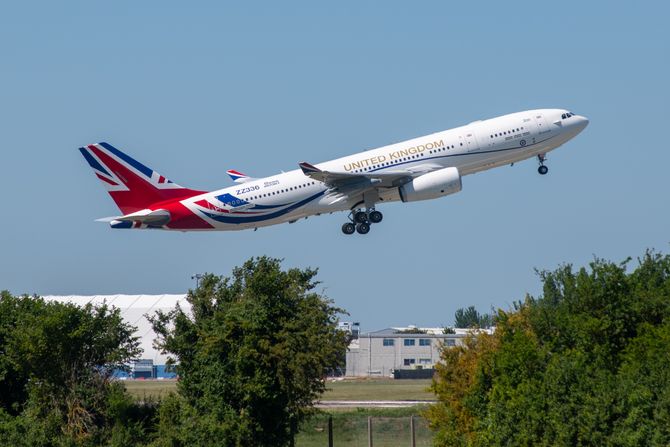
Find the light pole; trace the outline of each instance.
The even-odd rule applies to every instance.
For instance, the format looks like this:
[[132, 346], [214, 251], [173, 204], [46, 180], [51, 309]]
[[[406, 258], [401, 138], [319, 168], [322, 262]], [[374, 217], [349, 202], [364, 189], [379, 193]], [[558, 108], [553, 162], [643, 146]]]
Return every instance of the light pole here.
[[199, 288], [200, 281], [203, 277], [204, 275], [198, 273], [191, 275], [191, 279], [196, 281], [196, 289]]

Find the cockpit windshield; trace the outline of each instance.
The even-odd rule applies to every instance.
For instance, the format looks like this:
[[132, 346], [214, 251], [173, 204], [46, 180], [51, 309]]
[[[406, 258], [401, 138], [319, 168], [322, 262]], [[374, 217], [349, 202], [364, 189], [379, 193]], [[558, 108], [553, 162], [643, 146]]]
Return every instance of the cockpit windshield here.
[[562, 120], [563, 119], [566, 119], [571, 117], [574, 116], [574, 113], [570, 112], [568, 112], [561, 115]]

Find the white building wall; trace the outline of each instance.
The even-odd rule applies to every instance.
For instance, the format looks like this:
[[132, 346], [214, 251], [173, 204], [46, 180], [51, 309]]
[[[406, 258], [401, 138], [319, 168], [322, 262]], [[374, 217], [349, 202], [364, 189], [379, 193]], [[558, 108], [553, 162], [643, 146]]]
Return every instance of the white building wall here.
[[164, 294], [162, 295], [103, 295], [81, 296], [77, 295], [63, 296], [41, 296], [46, 301], [52, 301], [75, 304], [79, 306], [83, 306], [89, 303], [96, 305], [105, 304], [118, 308], [124, 321], [138, 328], [134, 335], [140, 338], [140, 346], [143, 351], [141, 358], [153, 360], [155, 365], [164, 365], [167, 359], [166, 355], [162, 354], [153, 347], [153, 340], [157, 337], [146, 315], [153, 315], [157, 310], [168, 311], [175, 308], [178, 302], [182, 309], [188, 312], [191, 306], [186, 300], [186, 294]]
[[[395, 369], [431, 368], [440, 360], [440, 354], [443, 344], [460, 345], [465, 334], [394, 334], [385, 336], [381, 335], [363, 334], [360, 338], [350, 345], [346, 355], [346, 376], [355, 377], [389, 377]], [[393, 346], [384, 345], [384, 340], [393, 340]], [[406, 345], [404, 340], [413, 340], [415, 345]], [[428, 340], [427, 345], [422, 345], [420, 340]]]

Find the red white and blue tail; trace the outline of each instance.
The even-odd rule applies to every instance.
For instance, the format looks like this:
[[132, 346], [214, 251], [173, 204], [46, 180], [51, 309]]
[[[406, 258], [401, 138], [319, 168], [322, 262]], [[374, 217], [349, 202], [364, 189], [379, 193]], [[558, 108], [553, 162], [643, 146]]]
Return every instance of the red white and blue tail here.
[[104, 186], [123, 214], [128, 214], [149, 208], [153, 204], [164, 201], [189, 197], [202, 193], [202, 191], [188, 189], [177, 184], [107, 143], [103, 142], [79, 148], [84, 157]]

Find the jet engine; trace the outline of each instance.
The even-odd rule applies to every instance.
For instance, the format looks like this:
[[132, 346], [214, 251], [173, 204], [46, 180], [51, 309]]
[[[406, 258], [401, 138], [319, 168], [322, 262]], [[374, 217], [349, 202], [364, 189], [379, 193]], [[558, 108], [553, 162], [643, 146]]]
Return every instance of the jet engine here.
[[449, 167], [425, 174], [413, 179], [412, 181], [398, 188], [401, 200], [404, 202], [411, 202], [437, 198], [458, 192], [462, 189], [461, 177], [457, 168], [453, 167]]

